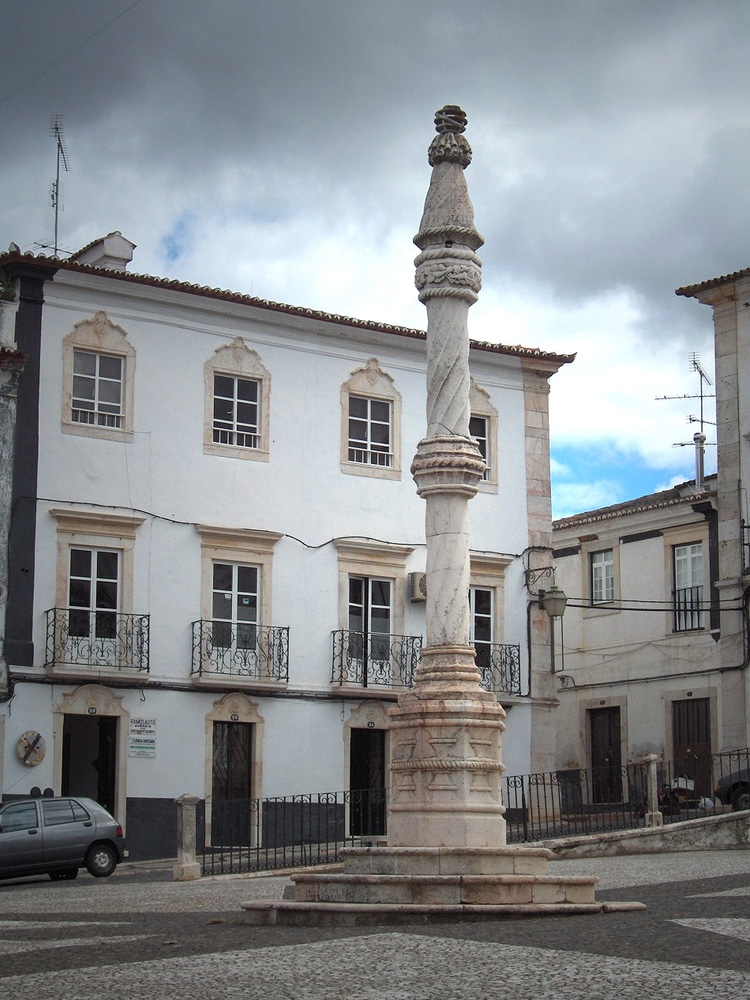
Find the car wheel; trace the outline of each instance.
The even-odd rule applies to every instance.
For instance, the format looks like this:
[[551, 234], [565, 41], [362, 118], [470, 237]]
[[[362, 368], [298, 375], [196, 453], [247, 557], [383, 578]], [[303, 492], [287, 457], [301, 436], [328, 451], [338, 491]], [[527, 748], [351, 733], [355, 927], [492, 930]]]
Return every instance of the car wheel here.
[[78, 872], [78, 868], [72, 868], [53, 872], [49, 872], [50, 879], [54, 881], [63, 880], [72, 880], [77, 878]]
[[117, 863], [117, 857], [115, 852], [112, 847], [107, 844], [96, 844], [91, 847], [86, 856], [85, 863], [89, 873], [95, 877], [106, 877], [111, 875], [115, 870]]
[[746, 810], [750, 809], [750, 786], [740, 786], [733, 792], [732, 799], [732, 807], [734, 811]]

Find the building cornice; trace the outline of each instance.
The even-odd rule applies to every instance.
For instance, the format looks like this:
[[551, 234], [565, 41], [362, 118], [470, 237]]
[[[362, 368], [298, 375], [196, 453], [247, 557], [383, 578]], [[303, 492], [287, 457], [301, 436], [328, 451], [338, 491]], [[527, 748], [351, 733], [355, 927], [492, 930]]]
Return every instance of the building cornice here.
[[[426, 339], [425, 331], [374, 321], [363, 320], [343, 315], [268, 300], [224, 289], [214, 288], [177, 280], [86, 265], [76, 261], [10, 251], [0, 255], [0, 267], [12, 275], [34, 274], [44, 279], [52, 278], [59, 271], [95, 276], [109, 281], [122, 282], [176, 292], [209, 300], [228, 302], [298, 317], [401, 337], [422, 340]], [[540, 365], [551, 374], [563, 365], [573, 361], [576, 354], [556, 354], [538, 349], [476, 341], [470, 341], [470, 349], [478, 351], [530, 360]]]

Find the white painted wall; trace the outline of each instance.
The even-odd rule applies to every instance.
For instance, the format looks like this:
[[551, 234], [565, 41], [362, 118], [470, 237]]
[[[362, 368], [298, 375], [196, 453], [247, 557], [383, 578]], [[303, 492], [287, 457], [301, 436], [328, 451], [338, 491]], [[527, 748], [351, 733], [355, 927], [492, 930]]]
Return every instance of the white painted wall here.
[[[58, 527], [50, 508], [94, 504], [121, 512], [140, 511], [146, 520], [136, 531], [133, 611], [151, 614], [150, 674], [143, 686], [117, 691], [129, 713], [157, 718], [157, 758], [127, 760], [127, 796], [149, 798], [205, 793], [205, 717], [222, 694], [195, 690], [190, 674], [191, 622], [201, 617], [199, 524], [272, 530], [283, 534], [273, 555], [273, 624], [290, 626], [290, 698], [251, 695], [265, 721], [263, 794], [270, 795], [345, 789], [344, 725], [357, 700], [331, 700], [331, 631], [340, 625], [338, 559], [333, 538], [359, 535], [414, 547], [406, 571], [425, 569], [424, 508], [408, 470], [425, 426], [425, 346], [422, 341], [213, 300], [118, 280], [62, 271], [45, 291], [40, 410], [39, 497], [36, 560], [35, 622], [36, 674], [43, 676], [46, 610], [54, 606]], [[516, 357], [473, 351], [472, 373], [499, 412], [499, 494], [479, 493], [470, 506], [472, 549], [515, 556], [507, 574], [503, 641], [520, 644], [526, 656], [526, 600], [520, 556], [527, 544], [524, 400], [520, 362]], [[75, 324], [101, 311], [124, 330], [136, 353], [134, 438], [126, 443], [61, 433], [62, 343]], [[219, 457], [203, 453], [204, 362], [239, 334], [256, 351], [271, 376], [270, 461], [264, 462]], [[340, 469], [341, 385], [374, 356], [402, 397], [401, 481], [343, 474]], [[7, 745], [32, 724], [51, 737], [51, 704], [76, 685], [22, 684], [6, 724]], [[503, 746], [509, 773], [529, 770], [529, 712], [519, 705], [511, 711]], [[424, 603], [404, 607], [404, 633], [424, 633]], [[3, 791], [19, 789], [26, 777], [13, 759], [7, 759]], [[33, 777], [36, 784], [55, 785], [51, 752]], [[155, 685], [179, 686], [181, 691], [157, 690]]]

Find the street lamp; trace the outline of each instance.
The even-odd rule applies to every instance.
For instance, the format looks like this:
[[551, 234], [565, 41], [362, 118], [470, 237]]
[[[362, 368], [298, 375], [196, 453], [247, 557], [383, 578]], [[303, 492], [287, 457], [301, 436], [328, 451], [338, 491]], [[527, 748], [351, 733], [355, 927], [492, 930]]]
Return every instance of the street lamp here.
[[[553, 582], [547, 591], [540, 587], [535, 594], [534, 589], [540, 580], [549, 579], [554, 581], [554, 574], [555, 570], [553, 566], [548, 566], [526, 570], [526, 584], [529, 591], [536, 599], [538, 606], [542, 608], [550, 620], [550, 648], [551, 672], [555, 673], [556, 669], [555, 660], [555, 646], [554, 623], [556, 619], [561, 619], [561, 638], [562, 636], [562, 620], [566, 607], [568, 599], [564, 591]], [[564, 668], [564, 648], [563, 650], [563, 670]]]
[[568, 598], [562, 590], [554, 584], [548, 591], [539, 590], [539, 600], [542, 607], [549, 617], [552, 619], [562, 618], [566, 607]]

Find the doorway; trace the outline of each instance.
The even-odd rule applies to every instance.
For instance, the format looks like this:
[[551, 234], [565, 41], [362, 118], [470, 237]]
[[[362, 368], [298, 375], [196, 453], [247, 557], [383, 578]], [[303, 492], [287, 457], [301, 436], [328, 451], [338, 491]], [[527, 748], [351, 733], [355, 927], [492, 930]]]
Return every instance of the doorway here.
[[621, 745], [621, 724], [619, 707], [589, 709], [591, 741], [592, 803], [618, 803], [622, 801]]
[[695, 797], [712, 797], [712, 777], [710, 711], [710, 698], [690, 698], [672, 702], [672, 723], [674, 770], [674, 776], [686, 775], [695, 781]]
[[61, 793], [65, 795], [88, 797], [98, 802], [113, 815], [117, 815], [115, 794], [116, 788], [118, 721], [116, 716], [66, 714], [63, 725]]
[[211, 821], [212, 841], [214, 845], [250, 845], [252, 837], [252, 808], [249, 801], [253, 798], [252, 779], [253, 723], [214, 721], [213, 726], [212, 771], [212, 811]]
[[352, 728], [350, 732], [350, 766], [349, 785], [350, 795], [349, 826], [351, 836], [384, 836], [386, 827], [385, 774], [385, 730], [372, 728]]

